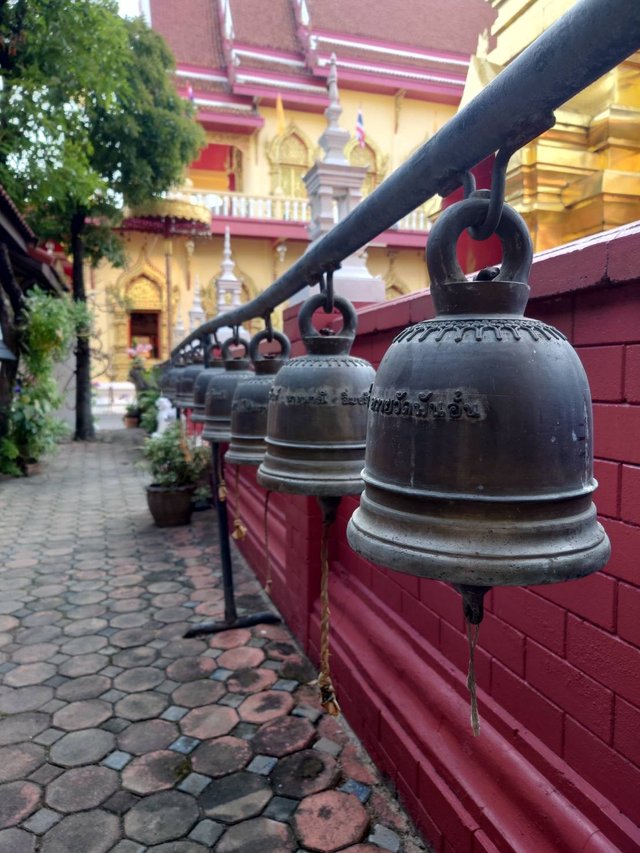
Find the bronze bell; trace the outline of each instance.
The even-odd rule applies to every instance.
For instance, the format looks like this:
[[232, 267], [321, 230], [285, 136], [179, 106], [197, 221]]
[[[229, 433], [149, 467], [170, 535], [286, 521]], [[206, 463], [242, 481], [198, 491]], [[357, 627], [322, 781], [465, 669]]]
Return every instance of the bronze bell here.
[[[266, 449], [265, 438], [267, 427], [267, 414], [270, 391], [277, 373], [290, 356], [290, 342], [286, 336], [278, 332], [270, 333], [266, 329], [253, 337], [249, 346], [249, 353], [255, 369], [255, 375], [240, 382], [236, 387], [231, 408], [230, 446], [225, 456], [225, 462], [257, 466], [262, 462]], [[259, 350], [260, 343], [271, 337], [280, 344], [281, 352], [276, 355], [262, 356]]]
[[[239, 382], [253, 376], [248, 357], [248, 342], [241, 338], [229, 338], [222, 345], [222, 356], [224, 363], [224, 370], [215, 371], [208, 383], [205, 400], [204, 425], [202, 439], [216, 443], [228, 443], [230, 439], [231, 406], [235, 389]], [[241, 346], [244, 352], [242, 356], [232, 356], [231, 351], [232, 346]]]
[[175, 405], [182, 409], [191, 409], [193, 402], [193, 394], [195, 382], [200, 373], [204, 371], [204, 367], [201, 356], [198, 360], [184, 367], [179, 375], [176, 386], [175, 399]]
[[304, 303], [299, 314], [299, 327], [308, 354], [288, 361], [277, 374], [270, 393], [266, 442], [267, 450], [258, 472], [258, 480], [265, 488], [276, 491], [319, 496], [336, 496], [360, 493], [363, 487], [361, 476], [364, 455], [368, 393], [376, 372], [368, 362], [349, 355], [356, 330], [357, 318], [351, 303], [341, 297], [335, 297], [335, 306], [343, 316], [343, 329], [334, 336], [319, 332], [312, 326], [312, 317], [315, 310], [325, 303], [325, 294], [315, 294]]
[[191, 420], [195, 423], [203, 423], [205, 419], [205, 400], [209, 382], [213, 376], [218, 376], [224, 367], [224, 363], [221, 357], [216, 357], [213, 355], [210, 359], [209, 366], [203, 369], [196, 378], [193, 389], [193, 400], [191, 410]]
[[464, 228], [482, 223], [488, 201], [472, 197], [444, 211], [429, 235], [427, 258], [436, 317], [406, 329], [396, 337], [380, 364], [370, 398], [363, 496], [348, 525], [350, 547], [377, 564], [422, 577], [448, 581], [462, 591], [467, 619], [476, 625], [482, 618], [482, 595], [491, 586], [553, 583], [581, 577], [602, 568], [611, 550], [591, 497], [597, 484], [593, 477], [592, 414], [589, 386], [579, 358], [563, 334], [555, 328], [523, 316], [529, 294], [528, 277], [532, 256], [531, 241], [524, 220], [506, 204], [497, 230], [505, 257], [498, 277], [488, 280], [494, 271], [482, 271], [475, 280], [467, 282], [456, 260], [456, 242]]
[[182, 369], [180, 366], [173, 364], [169, 362], [165, 371], [163, 371], [160, 382], [160, 389], [163, 396], [170, 400], [173, 404], [176, 394], [176, 388], [179, 376]]

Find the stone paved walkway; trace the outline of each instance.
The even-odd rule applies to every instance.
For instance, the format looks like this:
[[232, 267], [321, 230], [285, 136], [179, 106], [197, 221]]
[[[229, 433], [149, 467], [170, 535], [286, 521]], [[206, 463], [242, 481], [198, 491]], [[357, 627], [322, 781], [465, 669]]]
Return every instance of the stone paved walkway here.
[[[66, 444], [39, 477], [0, 481], [0, 853], [141, 853], [147, 851], [185, 853], [275, 853], [348, 850], [352, 853], [423, 850], [405, 818], [346, 729], [320, 711], [314, 688], [307, 683], [316, 676], [284, 626], [265, 626], [229, 631], [204, 640], [181, 638], [189, 623], [221, 615], [222, 601], [212, 512], [197, 513], [190, 527], [162, 530], [152, 526], [144, 498], [144, 474], [135, 467], [137, 433], [119, 431], [92, 445]], [[236, 555], [238, 604], [251, 609], [266, 609], [259, 584]]]

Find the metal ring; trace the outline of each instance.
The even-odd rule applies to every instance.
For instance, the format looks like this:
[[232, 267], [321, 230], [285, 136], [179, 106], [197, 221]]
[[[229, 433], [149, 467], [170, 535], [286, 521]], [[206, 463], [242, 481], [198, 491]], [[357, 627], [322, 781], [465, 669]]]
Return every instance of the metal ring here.
[[[313, 315], [317, 309], [324, 306], [326, 296], [322, 293], [311, 295], [303, 304], [298, 315], [298, 323], [302, 337], [316, 337], [320, 335], [313, 325], [312, 320]], [[341, 314], [343, 318], [343, 327], [336, 335], [354, 338], [357, 326], [357, 315], [350, 301], [340, 296], [334, 296], [334, 306]]]
[[[237, 341], [233, 338], [229, 338], [222, 343], [221, 350], [222, 356], [224, 360], [235, 360], [243, 358], [246, 358], [249, 351], [249, 342], [244, 338], [242, 338], [238, 335]], [[230, 356], [229, 350], [232, 345], [244, 347], [244, 354], [241, 356]]]
[[[455, 204], [445, 210], [440, 216], [430, 232], [426, 252], [426, 259], [431, 281], [432, 290], [443, 284], [462, 282], [466, 280], [457, 258], [456, 249], [457, 241], [465, 228], [481, 223], [485, 217], [490, 204], [489, 200], [477, 197], [471, 197]], [[503, 250], [503, 260], [497, 280], [527, 283], [533, 255], [532, 243], [526, 224], [521, 216], [510, 206], [505, 203], [496, 231], [501, 241]]]
[[265, 357], [260, 353], [259, 348], [260, 343], [265, 340], [269, 342], [274, 340], [280, 344], [281, 352], [274, 357], [285, 362], [289, 358], [291, 350], [290, 342], [287, 336], [277, 331], [273, 331], [270, 338], [269, 333], [266, 329], [257, 333], [251, 340], [249, 346], [249, 356], [253, 362], [265, 360]]

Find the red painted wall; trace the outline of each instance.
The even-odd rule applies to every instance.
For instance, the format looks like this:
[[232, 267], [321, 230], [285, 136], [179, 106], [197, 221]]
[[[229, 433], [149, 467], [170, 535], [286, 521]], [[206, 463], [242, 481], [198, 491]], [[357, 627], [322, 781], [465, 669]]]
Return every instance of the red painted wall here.
[[[344, 531], [358, 499], [343, 499], [331, 554], [332, 663], [343, 711], [383, 773], [391, 779], [416, 822], [436, 851], [630, 851], [640, 849], [640, 449], [640, 226], [629, 226], [536, 257], [531, 277], [532, 295], [527, 314], [561, 328], [578, 350], [589, 376], [594, 401], [597, 505], [612, 543], [613, 555], [605, 570], [585, 579], [551, 586], [495, 590], [489, 594], [475, 660], [482, 727], [480, 738], [471, 736], [466, 686], [467, 648], [459, 597], [449, 586], [378, 568], [351, 552]], [[272, 596], [305, 649], [317, 661], [319, 629], [319, 512], [313, 499], [273, 494], [268, 524], [275, 575]], [[352, 352], [377, 364], [396, 333], [407, 325], [433, 315], [430, 296], [426, 293], [359, 310], [359, 333]], [[241, 510], [250, 532], [241, 547], [258, 574], [264, 580], [263, 492], [255, 483], [255, 472], [245, 467], [241, 477]]]

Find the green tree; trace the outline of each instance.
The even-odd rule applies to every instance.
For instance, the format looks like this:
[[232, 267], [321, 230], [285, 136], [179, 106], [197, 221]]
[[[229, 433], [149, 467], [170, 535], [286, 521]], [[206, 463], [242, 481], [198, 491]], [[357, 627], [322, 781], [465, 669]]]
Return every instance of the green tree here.
[[[204, 137], [193, 117], [193, 106], [178, 97], [172, 82], [174, 60], [164, 41], [141, 20], [119, 19], [115, 0], [7, 0], [0, 4], [0, 180], [18, 200], [23, 198], [30, 223], [42, 238], [51, 237], [61, 243], [73, 256], [73, 295], [77, 302], [86, 302], [84, 275], [85, 255], [93, 264], [105, 256], [115, 263], [122, 260], [122, 244], [113, 228], [119, 222], [124, 204], [138, 204], [158, 195], [180, 180], [185, 166], [196, 157]], [[85, 329], [80, 329], [76, 344], [76, 439], [92, 439], [90, 368], [90, 345]]]

